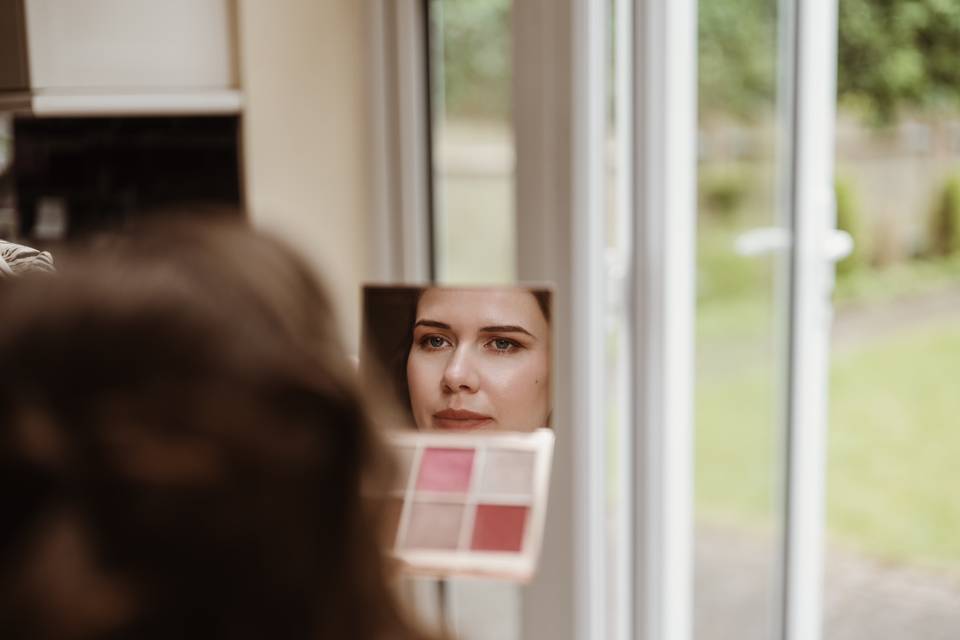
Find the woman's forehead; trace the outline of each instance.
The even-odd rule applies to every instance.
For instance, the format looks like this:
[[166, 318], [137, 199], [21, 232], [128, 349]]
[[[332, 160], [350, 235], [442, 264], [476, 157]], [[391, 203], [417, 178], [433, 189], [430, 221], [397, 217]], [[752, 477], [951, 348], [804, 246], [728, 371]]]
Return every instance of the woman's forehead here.
[[417, 308], [417, 321], [427, 319], [460, 326], [519, 325], [531, 331], [546, 326], [546, 321], [533, 294], [524, 289], [468, 289], [432, 288], [426, 290], [420, 298]]

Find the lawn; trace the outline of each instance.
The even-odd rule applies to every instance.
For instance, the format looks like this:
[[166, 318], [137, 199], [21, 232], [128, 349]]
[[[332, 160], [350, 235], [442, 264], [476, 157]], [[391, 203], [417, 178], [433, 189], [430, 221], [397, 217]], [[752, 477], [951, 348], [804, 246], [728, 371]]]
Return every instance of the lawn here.
[[[830, 401], [828, 525], [832, 540], [885, 559], [935, 565], [960, 571], [960, 466], [953, 459], [960, 456], [960, 393], [956, 387], [960, 364], [960, 326], [944, 323], [903, 328], [895, 334], [834, 352], [830, 375]], [[717, 299], [700, 305], [698, 322], [697, 457], [697, 501], [700, 517], [738, 521], [749, 526], [768, 525], [777, 514], [780, 490], [776, 472], [781, 470], [778, 393], [782, 386], [771, 328], [773, 302], [756, 297], [741, 297], [730, 300]], [[874, 276], [927, 285], [901, 285], [900, 290], [933, 289], [932, 280], [895, 274]], [[898, 292], [899, 288], [861, 279], [857, 286], [869, 292], [869, 299], [876, 301], [883, 290]], [[937, 283], [950, 281], [939, 269]], [[844, 299], [857, 300], [847, 289]]]
[[828, 515], [831, 533], [841, 540], [884, 557], [928, 563], [948, 564], [960, 570], [960, 449], [960, 395], [956, 382], [960, 369], [960, 326], [944, 326], [908, 331], [875, 345], [835, 355], [831, 372], [831, 412]]
[[[960, 456], [960, 383], [960, 326], [925, 324], [834, 351], [830, 375], [830, 403], [828, 525], [832, 541], [887, 559], [942, 566], [960, 572], [960, 466], [951, 459]], [[766, 224], [759, 212], [751, 220], [701, 225], [698, 271], [696, 488], [698, 517], [764, 528], [773, 526], [779, 513], [781, 459], [780, 404], [783, 354], [778, 352], [776, 301], [772, 295], [774, 266], [771, 257], [741, 257], [732, 251], [741, 228]], [[445, 213], [438, 226], [442, 270], [447, 281], [510, 281], [513, 270], [509, 177], [452, 173], [443, 177], [440, 194]], [[938, 261], [911, 261], [880, 272], [865, 270], [839, 280], [836, 295], [837, 305], [894, 304], [899, 297], [918, 294], [933, 295], [960, 280], [960, 259]]]

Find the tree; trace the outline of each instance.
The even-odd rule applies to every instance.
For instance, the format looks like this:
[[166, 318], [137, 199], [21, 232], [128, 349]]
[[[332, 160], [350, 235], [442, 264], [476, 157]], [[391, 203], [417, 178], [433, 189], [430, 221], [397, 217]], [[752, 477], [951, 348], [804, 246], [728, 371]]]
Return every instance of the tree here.
[[956, 0], [839, 0], [839, 21], [838, 95], [842, 103], [855, 107], [876, 124], [887, 124], [893, 121], [901, 109], [934, 107], [956, 109], [960, 104], [960, 65], [956, 62], [960, 54], [960, 3]]
[[777, 0], [702, 0], [699, 5], [699, 92], [701, 113], [706, 116], [718, 113], [748, 119], [762, 110], [771, 111], [775, 106], [777, 43]]
[[[876, 125], [891, 124], [901, 110], [933, 107], [960, 110], [960, 0], [839, 0], [838, 97], [843, 105], [855, 109]], [[775, 107], [778, 73], [780, 0], [699, 0], [699, 84], [701, 112], [750, 119]], [[432, 0], [435, 13], [442, 15], [443, 87], [450, 111], [463, 115], [503, 118], [509, 113], [510, 43], [510, 0]]]
[[[843, 105], [859, 110], [868, 121], [878, 125], [890, 124], [903, 109], [920, 108], [960, 109], [960, 0], [839, 0], [838, 69], [838, 98]], [[706, 113], [718, 111], [743, 118], [754, 117], [760, 110], [771, 108], [776, 93], [778, 0], [701, 0], [699, 23], [701, 108]]]
[[500, 119], [508, 119], [510, 110], [511, 28], [511, 0], [464, 0], [446, 1], [432, 0], [435, 39], [440, 38], [441, 47], [433, 52], [435, 56], [442, 50], [442, 67], [434, 67], [434, 72], [442, 71], [442, 80], [434, 75], [435, 88], [443, 93], [444, 101], [449, 112], [458, 116]]

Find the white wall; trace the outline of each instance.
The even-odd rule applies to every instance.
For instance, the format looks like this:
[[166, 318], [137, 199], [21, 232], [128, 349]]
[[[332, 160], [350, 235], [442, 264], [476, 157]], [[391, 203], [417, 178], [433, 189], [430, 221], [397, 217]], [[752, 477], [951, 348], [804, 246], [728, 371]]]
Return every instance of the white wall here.
[[352, 349], [359, 343], [359, 287], [368, 272], [368, 222], [372, 191], [369, 128], [370, 90], [367, 3], [356, 0], [237, 0], [241, 81], [245, 97], [243, 125], [244, 172], [247, 203], [254, 225], [277, 232], [294, 244], [317, 267], [337, 305], [344, 337]]

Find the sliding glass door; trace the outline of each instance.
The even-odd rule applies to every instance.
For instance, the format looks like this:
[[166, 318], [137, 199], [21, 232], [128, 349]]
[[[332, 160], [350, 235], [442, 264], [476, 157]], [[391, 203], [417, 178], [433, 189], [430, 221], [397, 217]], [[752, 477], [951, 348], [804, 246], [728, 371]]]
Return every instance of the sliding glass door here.
[[[434, 277], [445, 282], [549, 281], [557, 284], [555, 414], [557, 445], [542, 565], [534, 584], [517, 589], [465, 584], [454, 587], [454, 616], [464, 637], [648, 640], [743, 638], [817, 639], [821, 625], [823, 486], [832, 261], [846, 250], [844, 237], [833, 235], [833, 144], [836, 0], [403, 0], [389, 6], [401, 26], [405, 12], [415, 17], [425, 62], [419, 71], [430, 125], [423, 156], [407, 153], [400, 133], [396, 158], [418, 158], [430, 182], [416, 209], [430, 221], [417, 246], [430, 246]], [[397, 47], [417, 45], [399, 37]]]
[[780, 0], [701, 1], [699, 5], [698, 84], [698, 172], [695, 438], [694, 637], [698, 640], [718, 640], [735, 637], [745, 640], [766, 640], [775, 631], [780, 610], [785, 461], [783, 453], [786, 417], [791, 247], [790, 211], [786, 195], [791, 183], [788, 166], [793, 132], [788, 117], [792, 71], [783, 45], [789, 8]]

